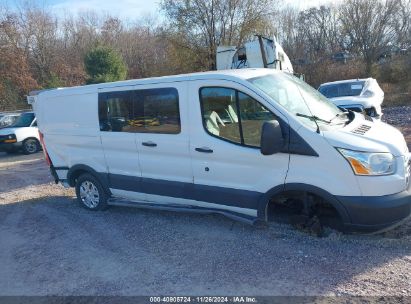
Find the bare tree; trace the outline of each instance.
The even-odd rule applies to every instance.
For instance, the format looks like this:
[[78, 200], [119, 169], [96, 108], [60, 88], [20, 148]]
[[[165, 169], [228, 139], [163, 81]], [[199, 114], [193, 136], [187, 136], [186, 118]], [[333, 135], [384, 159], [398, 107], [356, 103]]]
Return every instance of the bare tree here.
[[312, 57], [316, 57], [323, 56], [339, 49], [340, 48], [339, 29], [339, 24], [336, 10], [331, 6], [321, 6], [319, 9], [314, 7], [301, 12], [298, 19], [298, 27], [299, 39], [301, 39], [308, 54]]
[[215, 67], [215, 58], [217, 46], [222, 44], [235, 45], [240, 44], [252, 35], [265, 31], [270, 22], [269, 21], [275, 10], [274, 0], [208, 0], [204, 1], [196, 0], [164, 0], [161, 5], [162, 8], [168, 18], [171, 25], [178, 33], [184, 33], [185, 39], [178, 42], [188, 48], [199, 49], [204, 48], [206, 51], [206, 65], [213, 70]]
[[401, 0], [398, 15], [398, 20], [394, 24], [395, 30], [396, 40], [399, 46], [404, 47], [409, 47], [411, 44], [411, 0]]
[[382, 51], [395, 41], [397, 37], [397, 27], [400, 20], [398, 12], [400, 11], [402, 2], [399, 0], [346, 0], [340, 7], [340, 19], [342, 23], [342, 32], [347, 38], [348, 45], [352, 50], [360, 53], [364, 59], [366, 66], [367, 72], [370, 73], [373, 62], [375, 62]]

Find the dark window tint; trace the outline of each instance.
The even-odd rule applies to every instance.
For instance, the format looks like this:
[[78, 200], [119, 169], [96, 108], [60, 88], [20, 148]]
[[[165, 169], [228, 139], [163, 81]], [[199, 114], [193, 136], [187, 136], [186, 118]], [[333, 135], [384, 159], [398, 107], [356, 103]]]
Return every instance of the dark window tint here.
[[340, 97], [349, 96], [357, 96], [361, 94], [364, 85], [364, 81], [357, 81], [355, 82], [351, 82], [336, 84], [321, 86], [319, 90], [322, 94], [328, 98]]
[[165, 89], [142, 90], [136, 92], [136, 100], [135, 104], [136, 114], [136, 119], [139, 125], [144, 124], [144, 132], [174, 134], [180, 133], [180, 119], [178, 97], [178, 93], [176, 89], [172, 88], [163, 88]]
[[176, 134], [180, 132], [180, 120], [178, 98], [178, 93], [176, 89], [172, 88], [164, 88], [160, 89], [138, 90], [129, 91], [102, 93], [99, 94], [99, 111], [100, 127], [101, 131], [124, 132], [140, 132], [159, 133]]
[[319, 91], [325, 96], [328, 98], [333, 98], [338, 96], [338, 86], [336, 85], [328, 85], [320, 87]]
[[338, 96], [356, 96], [360, 95], [364, 85], [364, 82], [362, 81], [356, 81], [358, 82], [345, 83], [338, 85], [338, 92], [339, 90]]
[[250, 96], [232, 89], [217, 87], [201, 88], [200, 95], [203, 117], [203, 124], [209, 134], [236, 143], [243, 144], [247, 146], [260, 147], [262, 125], [266, 121], [275, 120], [276, 116]]
[[9, 126], [12, 127], [29, 127], [34, 119], [35, 117], [34, 113], [23, 113]]
[[133, 96], [132, 91], [124, 91], [120, 92], [116, 92], [104, 93], [99, 95], [99, 106], [100, 128], [102, 131], [123, 132], [133, 132], [131, 129], [132, 125], [131, 123], [134, 115], [133, 110]]

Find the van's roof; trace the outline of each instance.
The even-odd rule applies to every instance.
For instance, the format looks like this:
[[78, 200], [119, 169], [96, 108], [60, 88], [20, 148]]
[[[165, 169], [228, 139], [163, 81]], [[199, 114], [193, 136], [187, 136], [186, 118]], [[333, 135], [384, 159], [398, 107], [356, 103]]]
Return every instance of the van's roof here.
[[363, 79], [351, 79], [335, 81], [331, 82], [327, 82], [320, 85], [320, 86], [331, 85], [346, 83], [354, 82], [359, 81], [363, 81], [361, 82], [368, 81], [369, 81], [373, 79], [374, 78], [365, 78]]
[[259, 69], [241, 69], [223, 70], [203, 72], [185, 74], [166, 76], [149, 78], [137, 79], [113, 82], [104, 83], [72, 87], [51, 89], [30, 92], [30, 96], [42, 94], [49, 96], [71, 94], [75, 94], [80, 92], [85, 93], [90, 93], [95, 92], [99, 89], [146, 84], [165, 83], [198, 80], [216, 79], [216, 78], [229, 80], [238, 79], [244, 80], [272, 73], [278, 73], [279, 71], [272, 69], [257, 68]]

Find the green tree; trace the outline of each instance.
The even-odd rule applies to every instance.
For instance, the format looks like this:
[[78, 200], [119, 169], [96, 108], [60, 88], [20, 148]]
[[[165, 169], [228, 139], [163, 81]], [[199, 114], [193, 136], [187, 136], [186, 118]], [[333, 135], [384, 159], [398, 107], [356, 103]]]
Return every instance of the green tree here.
[[127, 68], [120, 54], [108, 47], [98, 46], [87, 53], [84, 60], [85, 68], [86, 72], [88, 76], [87, 82], [88, 84], [110, 82], [114, 81], [125, 80], [127, 75]]

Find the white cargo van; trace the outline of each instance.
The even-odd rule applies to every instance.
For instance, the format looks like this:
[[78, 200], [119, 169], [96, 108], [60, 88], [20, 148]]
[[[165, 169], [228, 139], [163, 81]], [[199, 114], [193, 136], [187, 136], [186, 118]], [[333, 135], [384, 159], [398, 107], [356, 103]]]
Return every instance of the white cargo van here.
[[302, 203], [302, 210], [311, 216], [325, 205], [337, 212], [347, 230], [375, 231], [396, 225], [409, 216], [411, 210], [410, 159], [408, 148], [403, 136], [398, 130], [386, 124], [355, 112], [343, 112], [317, 91], [294, 76], [274, 70], [264, 69], [241, 69], [126, 81], [52, 90], [32, 93], [28, 99], [35, 109], [47, 159], [55, 179], [67, 186], [75, 187], [79, 202], [89, 209], [96, 210], [104, 209], [108, 204], [204, 212], [216, 212], [251, 222], [266, 221], [270, 204], [299, 199]]
[[12, 114], [12, 115], [17, 117], [12, 119], [12, 123], [0, 129], [0, 152], [15, 153], [13, 152], [21, 151], [25, 154], [31, 154], [36, 153], [40, 151], [41, 147], [39, 140], [39, 133], [37, 127], [37, 123], [36, 118], [33, 112], [22, 112], [24, 113]]

